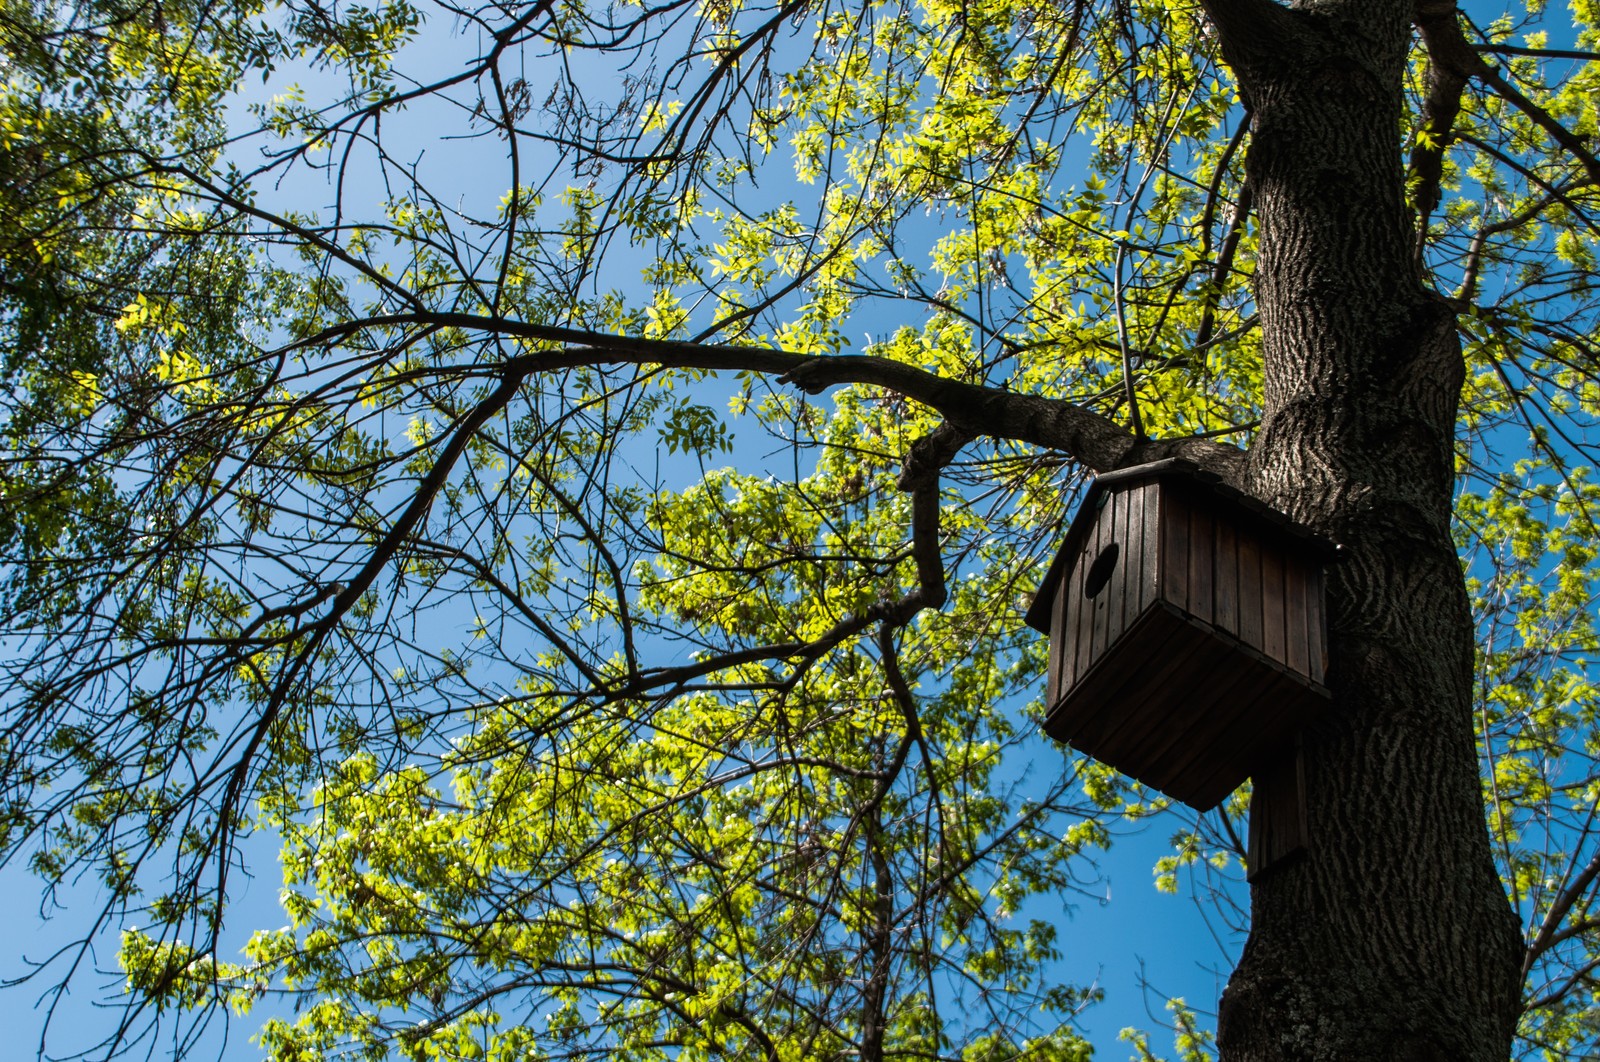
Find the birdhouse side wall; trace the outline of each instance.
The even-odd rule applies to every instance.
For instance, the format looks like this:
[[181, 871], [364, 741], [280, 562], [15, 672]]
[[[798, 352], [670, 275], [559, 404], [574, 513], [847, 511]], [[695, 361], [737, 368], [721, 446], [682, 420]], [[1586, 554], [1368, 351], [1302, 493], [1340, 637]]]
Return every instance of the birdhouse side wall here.
[[1160, 485], [1153, 480], [1108, 490], [1100, 496], [1099, 508], [1086, 516], [1091, 523], [1077, 535], [1074, 555], [1055, 591], [1051, 620], [1050, 672], [1047, 697], [1053, 707], [1157, 600], [1157, 576], [1160, 560]]
[[1187, 615], [1239, 641], [1285, 669], [1321, 685], [1325, 678], [1326, 657], [1321, 560], [1307, 553], [1302, 544], [1259, 519], [1181, 482], [1168, 481], [1161, 483], [1160, 588], [1163, 599]]

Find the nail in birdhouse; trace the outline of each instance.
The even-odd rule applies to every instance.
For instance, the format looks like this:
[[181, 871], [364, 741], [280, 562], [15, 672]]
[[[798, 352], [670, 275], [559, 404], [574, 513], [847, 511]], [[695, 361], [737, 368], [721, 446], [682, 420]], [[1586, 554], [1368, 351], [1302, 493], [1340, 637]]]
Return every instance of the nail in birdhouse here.
[[[1322, 564], [1332, 555], [1332, 545], [1279, 513], [1183, 460], [1167, 460], [1102, 475], [1092, 483], [1026, 619], [1028, 624], [1050, 635], [1046, 733], [1201, 811], [1211, 808], [1249, 777], [1295, 775], [1295, 734], [1328, 703]], [[1252, 836], [1252, 848], [1275, 843]]]

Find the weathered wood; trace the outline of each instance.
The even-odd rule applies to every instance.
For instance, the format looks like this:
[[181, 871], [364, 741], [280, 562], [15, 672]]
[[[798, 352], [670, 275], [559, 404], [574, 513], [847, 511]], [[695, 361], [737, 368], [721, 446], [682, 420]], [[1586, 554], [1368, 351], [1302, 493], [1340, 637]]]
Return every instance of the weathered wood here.
[[1114, 539], [1120, 548], [1118, 560], [1112, 578], [1115, 599], [1107, 603], [1112, 612], [1110, 619], [1113, 639], [1120, 636], [1137, 615], [1137, 572], [1139, 564], [1140, 546], [1135, 527], [1142, 522], [1142, 494], [1136, 487], [1117, 493], [1118, 501]]
[[[1202, 811], [1214, 805], [1251, 775], [1272, 771], [1297, 732], [1326, 704], [1321, 567], [1331, 547], [1255, 501], [1204, 479], [1176, 461], [1106, 475], [1090, 487], [1028, 621], [1052, 633], [1047, 733]], [[1265, 842], [1273, 852], [1283, 848], [1276, 831]]]
[[1213, 590], [1213, 581], [1215, 565], [1214, 534], [1214, 523], [1211, 512], [1194, 505], [1191, 499], [1185, 498], [1189, 512], [1191, 539], [1189, 545], [1189, 582], [1188, 587], [1189, 613], [1201, 622], [1212, 623], [1215, 618], [1215, 600]]
[[1288, 747], [1263, 760], [1263, 765], [1253, 777], [1247, 851], [1247, 878], [1253, 882], [1266, 873], [1306, 854], [1310, 847], [1303, 751], [1298, 740], [1292, 740]]
[[1261, 552], [1261, 579], [1260, 600], [1262, 608], [1262, 633], [1261, 650], [1269, 658], [1291, 668], [1287, 651], [1287, 626], [1284, 578], [1285, 563], [1293, 563], [1276, 543], [1270, 543]]
[[1151, 482], [1139, 488], [1142, 497], [1141, 522], [1137, 532], [1141, 547], [1139, 574], [1139, 599], [1141, 612], [1154, 602], [1158, 588], [1161, 559], [1161, 492], [1159, 483]]
[[[1071, 677], [1065, 673], [1064, 659], [1071, 657], [1070, 641], [1063, 637], [1052, 637], [1049, 641], [1048, 652], [1046, 705], [1052, 707], [1060, 700], [1063, 689], [1070, 685]], [[1064, 606], [1069, 597], [1064, 587], [1058, 586], [1047, 591], [1053, 595], [1050, 611], [1052, 631], [1064, 631]]]
[[1192, 654], [1206, 652], [1208, 636], [1197, 628], [1184, 631], [1184, 622], [1167, 608], [1153, 606], [1129, 632], [1130, 643], [1164, 645], [1165, 651], [1155, 660], [1141, 661], [1126, 653], [1113, 656], [1072, 691], [1059, 716], [1049, 720], [1046, 730], [1053, 735], [1108, 763], [1137, 762], [1139, 744], [1172, 732], [1161, 717], [1162, 702], [1190, 676]]
[[1182, 612], [1193, 614], [1190, 604], [1190, 544], [1192, 536], [1190, 510], [1176, 492], [1168, 490], [1160, 495], [1159, 511], [1161, 540], [1160, 562], [1157, 574], [1156, 592]]
[[1193, 713], [1180, 733], [1181, 739], [1168, 744], [1164, 752], [1155, 758], [1146, 770], [1165, 781], [1172, 795], [1195, 806], [1208, 808], [1215, 805], [1249, 776], [1249, 769], [1239, 762], [1236, 743], [1231, 741], [1241, 730], [1259, 726], [1260, 678], [1250, 667], [1236, 665], [1208, 676], [1196, 675], [1190, 679], [1200, 693], [1195, 697]]
[[1309, 672], [1312, 679], [1318, 683], [1324, 682], [1327, 668], [1327, 639], [1324, 576], [1320, 568], [1308, 572], [1308, 587], [1306, 603], [1306, 612], [1310, 658]]
[[1230, 635], [1238, 636], [1238, 555], [1237, 528], [1230, 520], [1216, 517], [1215, 522], [1213, 585], [1214, 621], [1218, 629]]
[[1320, 682], [1320, 676], [1312, 667], [1312, 646], [1310, 625], [1313, 621], [1308, 599], [1309, 585], [1309, 574], [1302, 565], [1288, 565], [1284, 572], [1284, 586], [1286, 645], [1285, 662], [1290, 669]]
[[1239, 666], [1239, 670], [1247, 677], [1242, 684], [1252, 702], [1216, 736], [1217, 753], [1212, 763], [1195, 765], [1190, 772], [1194, 775], [1189, 784], [1198, 792], [1220, 791], [1225, 796], [1245, 778], [1272, 767], [1274, 758], [1326, 703], [1326, 695], [1317, 693], [1303, 680], [1273, 666], [1263, 658], [1256, 657]]
[[1236, 557], [1238, 576], [1238, 629], [1240, 640], [1246, 645], [1259, 650], [1264, 650], [1264, 615], [1262, 565], [1262, 544], [1260, 536], [1242, 528], [1236, 537]]
[[1063, 683], [1060, 694], [1064, 694], [1083, 674], [1087, 666], [1088, 641], [1085, 635], [1085, 611], [1083, 595], [1069, 590], [1073, 575], [1081, 578], [1085, 566], [1079, 563], [1061, 584], [1063, 621], [1059, 629], [1063, 632], [1061, 640], [1065, 642], [1062, 648], [1063, 672]]
[[[1110, 633], [1106, 604], [1106, 597], [1103, 591], [1090, 597], [1087, 605], [1090, 609], [1090, 635], [1088, 664], [1092, 666], [1107, 647]], [[1085, 572], [1092, 571], [1094, 563], [1112, 543], [1118, 494], [1111, 492], [1104, 496], [1104, 503], [1094, 525], [1093, 552], [1086, 557], [1090, 564]]]

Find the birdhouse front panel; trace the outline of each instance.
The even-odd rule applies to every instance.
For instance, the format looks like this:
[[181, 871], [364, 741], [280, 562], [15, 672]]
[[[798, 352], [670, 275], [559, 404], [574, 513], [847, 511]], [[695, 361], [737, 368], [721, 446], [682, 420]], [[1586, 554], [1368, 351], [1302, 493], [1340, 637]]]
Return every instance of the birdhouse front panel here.
[[1051, 633], [1046, 732], [1176, 798], [1202, 809], [1215, 805], [1294, 735], [1326, 702], [1321, 567], [1329, 546], [1284, 517], [1183, 462], [1169, 461], [1101, 476], [1090, 488], [1027, 620]]
[[1158, 584], [1159, 545], [1156, 538], [1159, 484], [1152, 482], [1100, 494], [1096, 516], [1083, 539], [1069, 577], [1074, 581], [1070, 592], [1057, 592], [1051, 628], [1064, 634], [1051, 640], [1052, 657], [1048, 695], [1052, 704], [1098, 661], [1156, 599]]

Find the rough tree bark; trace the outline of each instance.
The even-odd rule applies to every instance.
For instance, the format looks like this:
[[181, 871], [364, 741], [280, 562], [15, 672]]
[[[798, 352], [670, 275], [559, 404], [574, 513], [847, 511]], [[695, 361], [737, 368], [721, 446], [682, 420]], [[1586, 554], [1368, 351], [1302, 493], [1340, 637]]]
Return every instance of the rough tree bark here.
[[1456, 1060], [1507, 1058], [1518, 1010], [1519, 932], [1493, 866], [1482, 810], [1471, 710], [1473, 630], [1457, 555], [1450, 539], [1455, 420], [1464, 370], [1450, 303], [1427, 285], [1415, 260], [1415, 222], [1407, 207], [1399, 131], [1412, 8], [1386, 0], [1337, 0], [1283, 9], [1267, 0], [1206, 0], [1224, 50], [1254, 113], [1248, 173], [1259, 215], [1258, 303], [1265, 347], [1264, 418], [1247, 470], [1251, 490], [1343, 545], [1343, 558], [1329, 571], [1331, 682], [1335, 705], [1305, 738], [1311, 858], [1276, 869], [1253, 884], [1251, 937], [1221, 1003], [1219, 1043], [1226, 1061], [1355, 1059]]

